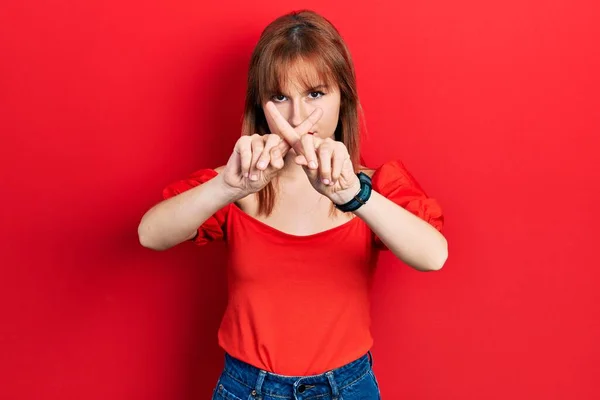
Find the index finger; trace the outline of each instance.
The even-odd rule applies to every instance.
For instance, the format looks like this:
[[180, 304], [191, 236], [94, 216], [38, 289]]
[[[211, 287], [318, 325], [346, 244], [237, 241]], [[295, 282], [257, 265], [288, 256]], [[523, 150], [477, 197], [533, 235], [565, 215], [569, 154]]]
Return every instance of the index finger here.
[[322, 116], [323, 112], [321, 108], [316, 108], [302, 123], [295, 128], [293, 128], [281, 114], [273, 102], [269, 101], [265, 106], [268, 112], [279, 132], [286, 142], [300, 154], [303, 154], [301, 146], [298, 146], [301, 136], [307, 133]]

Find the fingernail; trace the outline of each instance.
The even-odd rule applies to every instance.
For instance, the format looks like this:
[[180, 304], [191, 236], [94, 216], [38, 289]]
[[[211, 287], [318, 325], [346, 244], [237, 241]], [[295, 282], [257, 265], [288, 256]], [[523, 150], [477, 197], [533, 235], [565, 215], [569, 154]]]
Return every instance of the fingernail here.
[[256, 181], [258, 178], [259, 177], [255, 174], [252, 174], [251, 176], [251, 180]]
[[329, 185], [330, 181], [327, 179], [323, 179], [322, 181], [325, 185]]
[[262, 169], [265, 168], [266, 164], [266, 162], [264, 161], [260, 161], [257, 165], [257, 167]]
[[309, 166], [312, 168], [317, 168], [317, 163], [314, 161], [310, 161]]

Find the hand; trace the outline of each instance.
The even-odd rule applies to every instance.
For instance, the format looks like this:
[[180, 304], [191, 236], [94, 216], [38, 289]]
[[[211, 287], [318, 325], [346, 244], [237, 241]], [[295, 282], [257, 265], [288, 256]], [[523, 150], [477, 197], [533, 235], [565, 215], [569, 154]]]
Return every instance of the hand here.
[[341, 142], [335, 141], [330, 138], [322, 139], [309, 134], [299, 132], [297, 128], [292, 128], [273, 103], [269, 101], [266, 105], [266, 114], [277, 128], [279, 134], [298, 155], [294, 161], [303, 167], [312, 185], [317, 191], [337, 204], [343, 204], [351, 200], [360, 191], [360, 181], [356, 175], [346, 146]]
[[[255, 134], [251, 136], [245, 135], [239, 138], [235, 145], [232, 153], [224, 169], [221, 173], [223, 181], [229, 189], [234, 189], [240, 193], [240, 197], [244, 197], [248, 195], [259, 191], [266, 186], [284, 165], [284, 158], [291, 147], [276, 134], [267, 134], [263, 135]], [[265, 163], [264, 167], [260, 170], [257, 169], [257, 164]]]
[[[284, 165], [284, 159], [291, 146], [277, 134], [267, 134], [263, 135], [255, 134], [251, 136], [242, 136], [237, 142], [225, 168], [222, 172], [223, 180], [227, 187], [241, 192], [242, 197], [259, 191], [267, 185], [273, 177], [277, 175]], [[313, 112], [295, 130], [296, 134], [301, 135], [306, 134], [322, 116], [322, 110], [318, 109]]]

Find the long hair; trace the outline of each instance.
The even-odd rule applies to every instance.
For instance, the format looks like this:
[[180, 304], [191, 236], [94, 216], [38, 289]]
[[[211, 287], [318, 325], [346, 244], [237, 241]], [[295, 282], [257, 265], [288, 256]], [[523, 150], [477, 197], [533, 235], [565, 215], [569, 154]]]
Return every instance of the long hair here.
[[[327, 19], [310, 10], [292, 11], [276, 19], [265, 28], [252, 54], [249, 66], [247, 89], [242, 127], [242, 135], [262, 134], [270, 134], [262, 104], [272, 96], [281, 92], [285, 84], [288, 72], [293, 64], [300, 60], [306, 61], [314, 66], [319, 76], [326, 85], [339, 87], [340, 93], [340, 108], [338, 124], [335, 130], [334, 139], [343, 142], [347, 148], [355, 171], [357, 171], [360, 163], [360, 126], [359, 113], [362, 117], [362, 110], [357, 93], [355, 72], [350, 52], [336, 28]], [[276, 193], [272, 180], [258, 194], [258, 214], [270, 215], [275, 205]], [[332, 203], [331, 214], [335, 214], [336, 208]]]

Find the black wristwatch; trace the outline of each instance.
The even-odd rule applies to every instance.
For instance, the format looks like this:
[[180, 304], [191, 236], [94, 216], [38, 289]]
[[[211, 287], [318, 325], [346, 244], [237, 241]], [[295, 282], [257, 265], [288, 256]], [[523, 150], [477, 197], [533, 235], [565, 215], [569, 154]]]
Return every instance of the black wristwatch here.
[[351, 212], [356, 210], [366, 203], [369, 198], [370, 198], [372, 190], [372, 185], [371, 178], [363, 172], [359, 172], [357, 175], [359, 179], [361, 187], [359, 192], [353, 199], [346, 203], [341, 205], [336, 204], [336, 208], [344, 212]]

